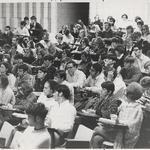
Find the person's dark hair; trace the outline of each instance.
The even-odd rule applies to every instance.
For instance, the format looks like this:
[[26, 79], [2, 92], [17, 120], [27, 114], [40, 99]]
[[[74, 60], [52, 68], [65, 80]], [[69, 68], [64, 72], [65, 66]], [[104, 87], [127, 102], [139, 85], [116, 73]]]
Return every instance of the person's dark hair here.
[[0, 79], [1, 81], [1, 85], [3, 89], [6, 89], [9, 84], [8, 77], [5, 75], [1, 75]]
[[84, 42], [86, 46], [89, 46], [89, 41], [87, 37], [84, 37], [83, 39], [83, 43]]
[[113, 37], [111, 40], [111, 43], [119, 43], [119, 39], [117, 37]]
[[38, 19], [34, 16], [30, 17], [31, 20], [35, 20]]
[[26, 15], [24, 18], [24, 21], [29, 20], [29, 19]]
[[66, 80], [66, 74], [65, 70], [57, 70], [55, 74], [55, 76], [59, 76], [61, 79]]
[[135, 60], [133, 56], [126, 56], [125, 60], [124, 61], [124, 62], [133, 64]]
[[4, 65], [7, 70], [6, 73], [7, 76], [10, 72], [11, 74], [11, 68], [12, 70], [11, 66], [12, 65], [7, 62], [2, 62], [0, 65]]
[[18, 53], [18, 55], [17, 53], [14, 57], [14, 59], [19, 60], [17, 59], [22, 59], [23, 61], [23, 55]]
[[109, 81], [105, 81], [107, 82], [103, 82], [101, 85], [102, 88], [105, 88], [109, 93], [110, 91], [112, 95], [115, 89], [115, 86], [113, 82]]
[[134, 32], [134, 28], [130, 25], [126, 27], [126, 31], [127, 30], [131, 29], [132, 34]]
[[135, 17], [135, 22], [139, 21], [137, 20], [142, 20], [142, 18], [138, 16]]
[[128, 19], [128, 15], [127, 14], [123, 14], [121, 17], [122, 19], [124, 15], [126, 18], [127, 19]]
[[24, 81], [18, 84], [20, 85], [17, 86], [21, 87], [21, 88], [23, 92], [26, 97], [31, 93], [33, 92], [33, 89], [31, 85], [28, 85], [30, 84], [26, 82]]
[[91, 67], [93, 67], [95, 71], [101, 73], [102, 69], [102, 65], [98, 63], [94, 63]]
[[67, 28], [64, 32], [65, 35], [68, 36], [70, 32]]
[[137, 23], [137, 25], [139, 25], [143, 26], [144, 24], [145, 23], [141, 20], [138, 20]]
[[72, 60], [68, 62], [67, 65], [69, 64], [73, 64], [74, 67], [77, 67], [77, 64]]
[[24, 73], [25, 72], [28, 71], [28, 66], [26, 64], [22, 64], [20, 65], [19, 65], [18, 69], [22, 69]]
[[44, 58], [45, 62], [46, 60], [53, 61], [54, 59], [55, 58], [51, 55], [48, 55], [44, 56]]
[[69, 88], [65, 85], [59, 85], [58, 90], [57, 88], [58, 93], [61, 93], [62, 91], [62, 93], [64, 97], [64, 98], [69, 100], [70, 98], [70, 92]]
[[111, 27], [111, 24], [109, 22], [105, 22], [104, 24], [108, 24], [109, 27]]
[[43, 44], [39, 42], [39, 44], [38, 42], [35, 46], [37, 49], [37, 47], [44, 48], [44, 45]]
[[58, 86], [60, 86], [56, 81], [52, 80], [49, 80], [44, 83], [48, 82], [47, 83], [49, 84], [50, 89], [54, 92], [57, 90]]
[[25, 21], [21, 21], [20, 24], [21, 25], [25, 26], [26, 25]]
[[120, 44], [121, 45], [119, 45], [115, 48], [115, 52], [116, 50], [119, 54], [123, 54], [125, 51], [125, 47], [124, 46]]
[[38, 116], [42, 119], [45, 120], [46, 116], [48, 112], [48, 111], [45, 106], [44, 104], [40, 103], [34, 103], [30, 105], [29, 106], [26, 110], [26, 114], [27, 114], [31, 115], [35, 117]]
[[142, 86], [138, 83], [137, 82], [133, 82], [131, 83], [127, 86], [126, 93], [127, 98], [129, 98], [133, 101], [138, 100], [140, 97], [141, 99], [142, 93], [143, 95], [143, 90]]
[[111, 16], [110, 21], [114, 22], [112, 23], [114, 24], [116, 20], [112, 17]]
[[9, 26], [5, 26], [6, 29], [7, 27], [10, 31], [11, 27]]

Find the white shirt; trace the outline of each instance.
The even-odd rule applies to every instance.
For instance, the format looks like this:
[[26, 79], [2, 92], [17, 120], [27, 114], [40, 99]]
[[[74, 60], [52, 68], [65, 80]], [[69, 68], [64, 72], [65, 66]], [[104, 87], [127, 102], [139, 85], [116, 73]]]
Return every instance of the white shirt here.
[[144, 68], [145, 63], [149, 61], [150, 61], [150, 58], [143, 54], [142, 53], [140, 58], [136, 57], [134, 52], [133, 51], [132, 55], [135, 59], [135, 61], [134, 65], [139, 68], [142, 73], [146, 73], [145, 69]]
[[8, 75], [9, 85], [11, 89], [14, 89], [16, 81], [16, 77], [12, 74], [11, 73]]
[[34, 127], [29, 126], [22, 134], [21, 136], [20, 134], [20, 138], [18, 138], [15, 144], [12, 148], [19, 149], [28, 149], [26, 148], [35, 149], [43, 148], [47, 149], [45, 148], [50, 148], [50, 135], [47, 130], [46, 128], [45, 128], [41, 130], [34, 130]]
[[72, 85], [68, 82], [66, 81], [64, 81], [60, 84], [63, 84], [67, 86], [69, 88], [71, 96], [70, 101], [71, 104], [74, 104], [74, 89]]
[[18, 44], [17, 46], [17, 50], [16, 51], [24, 55], [25, 53], [22, 47]]
[[88, 77], [85, 83], [85, 86], [87, 86], [86, 89], [95, 93], [100, 93], [101, 88], [102, 90], [101, 85], [104, 81], [105, 83], [104, 75], [105, 74], [101, 73], [94, 79], [90, 76]]
[[67, 44], [74, 43], [74, 38], [70, 33], [68, 37], [65, 35], [63, 35], [63, 42], [66, 42]]
[[18, 34], [24, 36], [30, 36], [28, 29], [25, 27], [21, 28], [23, 29], [19, 28], [17, 29], [16, 34]]
[[67, 76], [67, 81], [74, 87], [82, 87], [84, 82], [86, 79], [86, 75], [81, 71], [77, 69], [74, 73], [74, 75], [72, 76], [67, 72], [69, 71], [66, 72]]
[[63, 103], [55, 105], [51, 110], [49, 114], [48, 115], [48, 121], [47, 123], [49, 127], [54, 128], [60, 130], [64, 132], [68, 132], [73, 128], [74, 122], [76, 115], [76, 111], [75, 107], [71, 104], [70, 105], [69, 100], [64, 101]]
[[57, 103], [53, 97], [47, 98], [47, 96], [42, 92], [37, 101], [39, 103], [43, 103], [48, 110], [49, 112], [53, 106], [57, 104]]

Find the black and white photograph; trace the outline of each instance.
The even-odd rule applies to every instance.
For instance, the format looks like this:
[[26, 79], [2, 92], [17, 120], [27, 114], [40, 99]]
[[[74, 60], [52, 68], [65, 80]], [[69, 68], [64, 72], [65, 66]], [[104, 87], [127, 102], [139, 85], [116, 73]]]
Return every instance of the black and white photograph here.
[[0, 0], [0, 149], [95, 149], [150, 149], [150, 0], [42, 0]]

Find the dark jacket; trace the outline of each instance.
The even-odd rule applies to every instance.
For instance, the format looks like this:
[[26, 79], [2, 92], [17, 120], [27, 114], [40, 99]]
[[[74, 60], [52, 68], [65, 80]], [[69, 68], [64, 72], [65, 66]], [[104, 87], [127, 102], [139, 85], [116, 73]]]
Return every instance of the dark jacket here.
[[118, 106], [120, 105], [120, 101], [115, 97], [112, 95], [113, 96], [106, 97], [99, 102], [96, 108], [96, 114], [99, 115], [101, 116], [99, 117], [110, 119], [110, 114], [117, 114], [118, 110]]

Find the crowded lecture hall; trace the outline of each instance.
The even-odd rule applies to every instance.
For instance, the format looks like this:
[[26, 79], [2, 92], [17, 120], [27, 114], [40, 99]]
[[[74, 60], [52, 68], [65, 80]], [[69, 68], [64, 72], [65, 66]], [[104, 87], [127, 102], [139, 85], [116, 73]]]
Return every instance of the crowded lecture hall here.
[[10, 149], [38, 149], [43, 148], [47, 149], [56, 148], [84, 148], [88, 149], [93, 148], [150, 148], [150, 51], [150, 31], [149, 26], [140, 15], [132, 17], [127, 13], [122, 12], [122, 16], [119, 16], [120, 21], [110, 14], [106, 19], [102, 18], [100, 14], [95, 16], [92, 21], [84, 22], [84, 19], [78, 18], [75, 22], [63, 24], [52, 39], [51, 32], [39, 21], [42, 20], [33, 14], [24, 16], [15, 28], [9, 24], [5, 24], [4, 29], [0, 29], [0, 147]]

